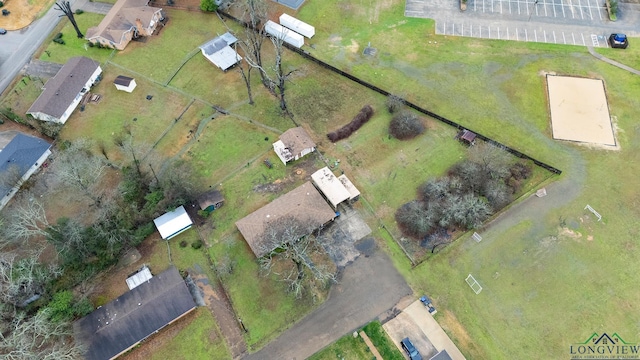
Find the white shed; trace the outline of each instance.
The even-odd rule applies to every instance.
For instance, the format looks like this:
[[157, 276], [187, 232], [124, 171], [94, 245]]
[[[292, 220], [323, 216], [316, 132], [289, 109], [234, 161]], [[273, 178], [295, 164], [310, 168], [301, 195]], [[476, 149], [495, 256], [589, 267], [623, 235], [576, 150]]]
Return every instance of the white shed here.
[[230, 68], [241, 60], [243, 58], [230, 46], [237, 42], [237, 38], [228, 32], [211, 40], [200, 47], [202, 54], [212, 63], [224, 71]]
[[360, 196], [360, 192], [347, 177], [344, 173], [338, 177], [338, 179], [343, 185], [350, 195], [349, 200], [353, 202], [354, 201], [358, 200], [359, 196]]
[[120, 75], [119, 74], [114, 81], [114, 83], [117, 89], [120, 90], [130, 93], [134, 90], [137, 85], [135, 79], [126, 76]]
[[296, 32], [280, 25], [270, 20], [265, 24], [265, 31], [269, 34], [277, 38], [281, 39], [285, 42], [298, 48], [302, 47], [304, 44], [304, 37]]
[[172, 211], [164, 214], [153, 221], [163, 240], [168, 240], [176, 236], [191, 227], [193, 223], [186, 211], [183, 205]]
[[346, 200], [350, 199], [351, 195], [341, 182], [328, 167], [324, 167], [311, 175], [312, 181], [313, 183], [329, 202], [335, 210], [339, 204]]
[[315, 28], [311, 25], [310, 25], [287, 14], [283, 14], [279, 17], [280, 24], [308, 38], [312, 38], [315, 34]]

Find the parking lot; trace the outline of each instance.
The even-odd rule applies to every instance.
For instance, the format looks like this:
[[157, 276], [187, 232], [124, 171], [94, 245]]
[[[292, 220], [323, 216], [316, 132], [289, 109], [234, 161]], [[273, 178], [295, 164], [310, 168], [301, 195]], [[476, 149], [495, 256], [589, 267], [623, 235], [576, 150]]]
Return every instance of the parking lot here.
[[640, 31], [640, 4], [621, 3], [617, 22], [609, 21], [603, 0], [467, 0], [467, 11], [460, 11], [459, 1], [441, 0], [406, 0], [405, 16], [435, 19], [435, 31], [437, 35], [459, 36], [490, 39], [547, 43], [596, 47], [608, 47], [607, 37], [612, 33], [621, 32], [633, 36]]
[[596, 0], [468, 0], [467, 5], [467, 11], [487, 13], [491, 13], [506, 14], [514, 16], [527, 17], [527, 20], [543, 17], [562, 18], [590, 21], [602, 21], [608, 18], [604, 5], [604, 1]]
[[460, 36], [492, 39], [549, 43], [583, 46], [604, 47], [608, 47], [607, 37], [607, 33], [595, 34], [588, 31], [575, 30], [571, 28], [564, 29], [558, 26], [546, 27], [515, 23], [511, 24], [506, 22], [499, 26], [484, 25], [480, 22], [476, 21], [443, 21], [436, 24], [436, 34], [443, 35]]

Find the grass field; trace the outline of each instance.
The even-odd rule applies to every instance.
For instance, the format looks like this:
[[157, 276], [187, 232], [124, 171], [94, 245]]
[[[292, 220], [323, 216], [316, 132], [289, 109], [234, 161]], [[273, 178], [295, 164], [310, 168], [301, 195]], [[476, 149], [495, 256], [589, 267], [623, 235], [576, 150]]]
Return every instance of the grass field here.
[[[580, 47], [435, 36], [432, 21], [404, 18], [402, 0], [375, 1], [371, 4], [331, 0], [306, 2], [298, 17], [316, 25], [317, 33], [307, 51], [370, 82], [565, 171], [555, 184], [549, 185], [549, 196], [512, 207], [484, 230], [481, 244], [464, 237], [414, 269], [395, 242], [384, 232], [373, 230], [416, 293], [428, 293], [438, 309], [437, 319], [469, 359], [566, 358], [569, 344], [582, 341], [594, 332], [616, 332], [629, 341], [638, 341], [640, 295], [634, 280], [640, 269], [637, 243], [640, 202], [637, 176], [640, 172], [637, 115], [640, 85], [629, 73], [596, 60]], [[111, 61], [129, 71], [142, 74], [134, 94], [118, 93], [108, 80], [122, 71], [116, 66], [106, 66], [104, 81], [95, 89], [106, 96], [101, 104], [88, 104], [85, 113], [75, 113], [61, 135], [66, 139], [89, 136], [110, 143], [110, 135], [137, 116], [135, 135], [152, 143], [191, 102], [182, 92], [231, 109], [237, 115], [207, 120], [213, 111], [198, 100], [189, 107], [185, 121], [177, 123], [157, 147], [164, 154], [183, 154], [195, 163], [204, 186], [221, 187], [227, 204], [212, 214], [209, 254], [215, 263], [227, 256], [235, 262], [235, 271], [223, 278], [236, 309], [250, 331], [245, 339], [254, 351], [318, 305], [310, 301], [296, 302], [275, 279], [261, 277], [254, 257], [233, 223], [302, 181], [281, 165], [269, 149], [278, 134], [257, 124], [264, 124], [282, 131], [294, 125], [279, 114], [274, 98], [258, 90], [255, 107], [245, 104], [245, 89], [235, 72], [222, 73], [195, 54], [169, 83], [181, 92], [152, 83], [166, 81], [194, 48], [224, 29], [215, 16], [170, 10], [170, 22], [160, 35], [115, 55]], [[452, 139], [455, 131], [430, 119], [427, 134], [405, 143], [386, 137], [388, 115], [383, 111], [384, 98], [286, 53], [286, 66], [294, 69], [289, 96], [295, 119], [309, 128], [321, 151], [331, 160], [339, 163], [373, 206], [376, 217], [392, 225], [395, 208], [415, 196], [415, 187], [431, 176], [438, 176], [465, 151]], [[550, 140], [544, 73], [552, 73], [603, 78], [621, 151], [606, 151]], [[326, 140], [325, 133], [345, 124], [368, 102], [377, 110], [376, 116], [351, 138], [334, 146]], [[74, 36], [65, 33], [66, 46], [49, 45], [52, 61], [63, 62], [86, 51], [70, 41]], [[206, 260], [200, 251], [172, 247], [173, 261], [185, 268]], [[623, 52], [601, 50], [604, 55], [637, 67], [637, 51], [631, 48]], [[476, 296], [463, 280], [470, 272], [485, 289]], [[286, 183], [277, 193], [254, 191], [254, 187], [279, 181]], [[365, 58], [360, 54], [368, 41], [380, 50], [376, 58]], [[601, 223], [581, 209], [588, 203], [605, 216]], [[85, 53], [104, 62], [111, 52], [89, 48]], [[82, 14], [83, 26], [96, 25], [100, 18]], [[354, 344], [345, 344], [345, 353], [361, 354]], [[154, 257], [154, 263], [167, 262], [165, 250]], [[267, 157], [277, 166], [269, 170], [260, 162]], [[199, 133], [199, 142], [188, 138], [190, 129]], [[153, 91], [154, 98], [150, 103], [142, 98]]]
[[363, 339], [359, 336], [354, 338], [352, 334], [348, 334], [338, 340], [329, 346], [310, 357], [309, 360], [325, 360], [348, 359], [373, 359], [374, 357], [365, 343]]

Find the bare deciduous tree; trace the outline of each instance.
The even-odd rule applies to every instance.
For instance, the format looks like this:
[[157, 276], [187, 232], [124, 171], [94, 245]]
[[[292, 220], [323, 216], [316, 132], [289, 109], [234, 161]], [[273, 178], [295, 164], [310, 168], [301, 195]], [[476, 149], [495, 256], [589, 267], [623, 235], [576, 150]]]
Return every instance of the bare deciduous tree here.
[[84, 36], [80, 30], [76, 22], [74, 17], [74, 13], [71, 8], [70, 3], [69, 1], [63, 1], [60, 3], [56, 2], [55, 5], [57, 6], [56, 9], [63, 12], [63, 15], [59, 15], [59, 17], [61, 17], [66, 16], [69, 20], [73, 26], [76, 32], [79, 39], [82, 39]]
[[4, 359], [11, 360], [23, 360], [27, 359], [40, 360], [69, 360], [76, 359], [81, 357], [81, 348], [73, 343], [72, 336], [72, 330], [70, 324], [66, 323], [54, 323], [49, 318], [49, 310], [43, 309], [31, 317], [27, 316], [24, 312], [17, 312], [10, 323], [10, 329], [6, 335], [0, 335], [3, 341], [0, 341], [0, 353], [4, 354]]
[[15, 187], [19, 188], [22, 185], [23, 181], [22, 179], [23, 173], [18, 165], [12, 164], [0, 174], [0, 188], [11, 189]]
[[258, 69], [264, 86], [268, 88], [270, 85], [267, 79], [265, 70], [263, 66], [262, 57], [262, 46], [265, 40], [264, 31], [264, 25], [268, 19], [267, 8], [267, 3], [263, 0], [244, 0], [240, 2], [240, 6], [243, 12], [242, 19], [248, 25], [245, 31], [245, 39], [239, 43], [243, 50], [246, 60], [249, 65]]
[[23, 202], [17, 206], [10, 216], [5, 232], [5, 235], [10, 238], [21, 240], [25, 240], [37, 236], [49, 236], [46, 230], [49, 226], [49, 223], [47, 219], [43, 205], [29, 194], [25, 194]]
[[[324, 252], [323, 248], [316, 242], [311, 234], [316, 228], [310, 221], [302, 221], [292, 217], [284, 217], [269, 224], [262, 235], [260, 245], [267, 255], [259, 259], [261, 267], [266, 274], [273, 272], [289, 285], [289, 289], [298, 298], [303, 297], [308, 272], [312, 277], [308, 281], [315, 280], [323, 283], [336, 282], [335, 272], [330, 266], [313, 263], [311, 256]], [[275, 259], [291, 260], [294, 266], [279, 273], [274, 272]]]
[[101, 207], [105, 196], [103, 188], [100, 183], [107, 167], [107, 164], [103, 158], [95, 155], [91, 150], [92, 145], [89, 141], [81, 139], [73, 143], [67, 148], [61, 152], [58, 158], [54, 164], [55, 168], [54, 173], [61, 179], [64, 184], [80, 191], [87, 197], [92, 200], [97, 207]]

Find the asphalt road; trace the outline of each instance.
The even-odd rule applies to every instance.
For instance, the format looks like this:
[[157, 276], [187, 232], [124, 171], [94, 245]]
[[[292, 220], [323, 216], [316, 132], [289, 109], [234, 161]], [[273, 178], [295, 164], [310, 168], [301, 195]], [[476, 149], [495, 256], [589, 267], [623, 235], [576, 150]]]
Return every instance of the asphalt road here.
[[404, 297], [413, 293], [384, 251], [377, 249], [362, 249], [368, 256], [362, 254], [352, 263], [345, 268], [339, 283], [333, 286], [328, 300], [312, 313], [293, 326], [276, 339], [259, 351], [242, 359], [265, 359], [298, 360], [305, 359], [345, 335], [353, 331], [392, 309]]

